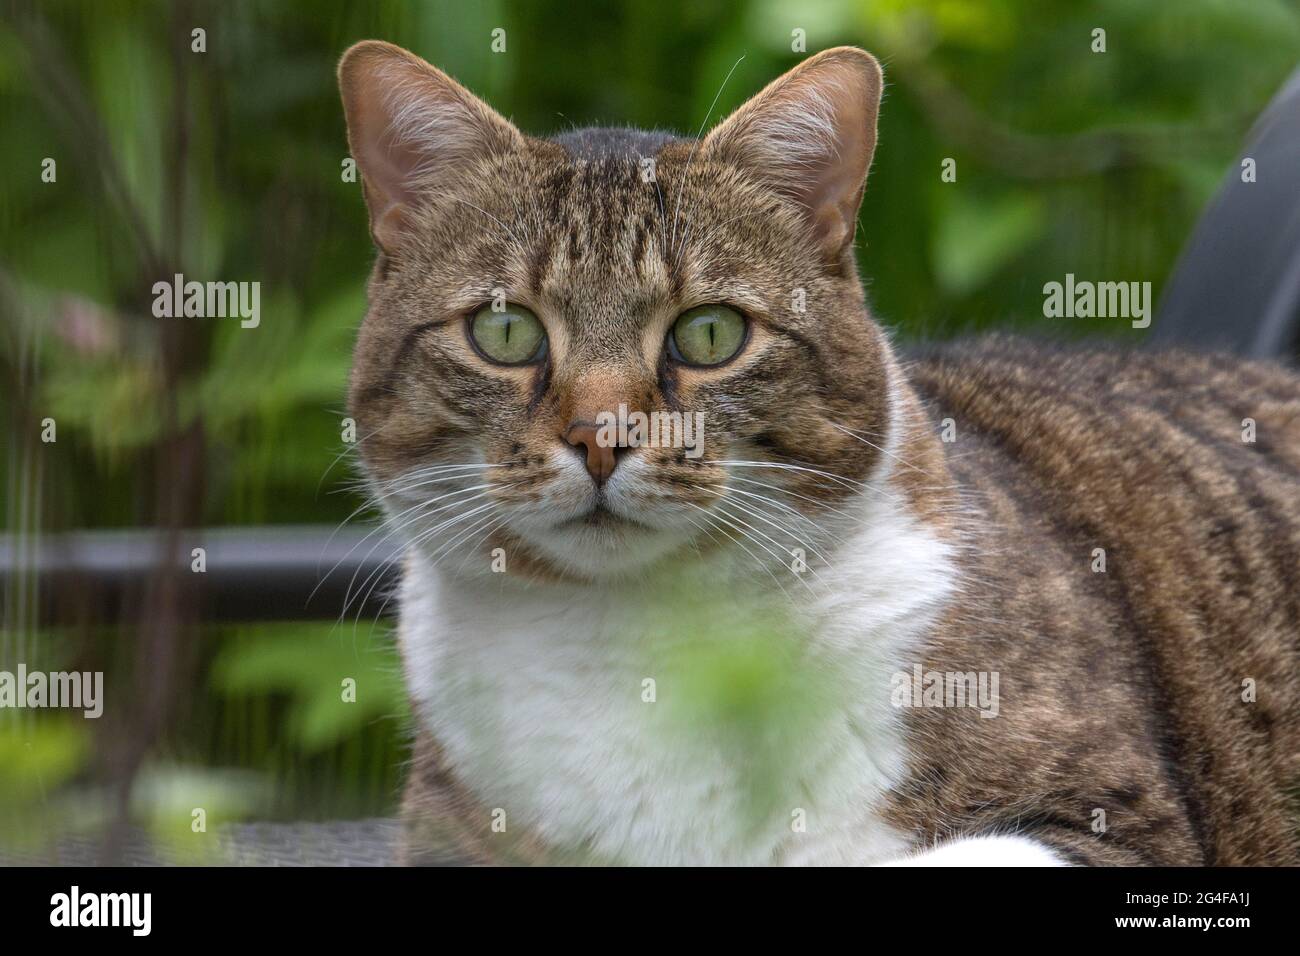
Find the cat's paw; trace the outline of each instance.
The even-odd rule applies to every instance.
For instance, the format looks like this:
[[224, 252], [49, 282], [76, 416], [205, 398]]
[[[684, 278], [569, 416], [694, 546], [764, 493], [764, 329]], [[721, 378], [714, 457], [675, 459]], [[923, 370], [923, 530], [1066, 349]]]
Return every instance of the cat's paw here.
[[960, 838], [914, 854], [880, 864], [884, 866], [999, 867], [1066, 866], [1070, 864], [1056, 852], [1042, 843], [1025, 836], [1009, 835]]

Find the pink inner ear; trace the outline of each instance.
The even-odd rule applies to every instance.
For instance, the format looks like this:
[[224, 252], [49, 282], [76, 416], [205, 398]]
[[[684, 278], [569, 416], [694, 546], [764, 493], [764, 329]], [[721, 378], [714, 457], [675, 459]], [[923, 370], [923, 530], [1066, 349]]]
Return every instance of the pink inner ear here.
[[410, 147], [399, 142], [388, 111], [371, 101], [383, 98], [368, 95], [366, 104], [360, 106], [356, 134], [359, 155], [356, 157], [364, 178], [366, 201], [370, 211], [372, 236], [382, 248], [391, 251], [400, 240], [407, 224], [406, 212], [416, 196], [413, 188], [414, 172], [419, 166], [419, 157]]
[[[874, 116], [870, 127], [861, 122], [836, 124], [836, 153], [818, 173], [805, 203], [815, 212], [816, 222], [827, 221], [825, 242], [838, 247], [852, 241], [857, 213], [865, 186], [867, 172], [874, 149]], [[851, 108], [836, 112], [838, 119], [865, 117], [866, 111], [861, 104], [853, 104]]]
[[408, 205], [394, 201], [381, 211], [372, 214], [372, 238], [384, 251], [392, 251], [406, 233], [409, 224], [407, 218]]
[[[438, 150], [436, 141], [414, 137], [412, 129], [422, 122], [422, 114], [447, 111], [436, 85], [422, 77], [411, 67], [396, 68], [392, 65], [382, 65], [363, 76], [348, 116], [358, 154], [357, 159], [373, 197], [373, 214], [377, 223], [392, 207], [413, 201], [418, 173], [429, 168], [433, 157], [425, 153]], [[433, 125], [424, 119], [425, 127]], [[404, 105], [399, 96], [407, 98]]]
[[874, 148], [880, 85], [879, 68], [870, 56], [858, 50], [832, 50], [810, 59], [766, 88], [712, 132], [705, 142], [803, 206], [814, 236], [829, 257], [837, 256], [852, 239], [857, 212]]
[[816, 239], [828, 253], [837, 253], [853, 238], [857, 213], [874, 147], [875, 129], [875, 103], [860, 77], [843, 68], [827, 68], [797, 84], [784, 108], [793, 112], [801, 110], [815, 111], [815, 122], [828, 125], [809, 145], [811, 154], [805, 158], [806, 165], [792, 166], [790, 175], [798, 197], [807, 208]]

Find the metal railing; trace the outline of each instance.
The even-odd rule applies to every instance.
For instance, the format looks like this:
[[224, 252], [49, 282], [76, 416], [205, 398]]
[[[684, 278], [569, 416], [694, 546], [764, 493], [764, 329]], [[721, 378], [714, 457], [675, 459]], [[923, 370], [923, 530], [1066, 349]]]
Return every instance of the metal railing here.
[[[0, 536], [0, 580], [11, 586], [24, 581], [33, 587], [37, 623], [53, 623], [76, 618], [80, 609], [91, 610], [96, 621], [115, 621], [138, 600], [149, 578], [167, 566], [183, 572], [188, 597], [198, 602], [203, 620], [219, 622], [337, 618], [351, 595], [350, 616], [372, 617], [378, 614], [399, 572], [400, 549], [372, 526], [336, 531], [330, 526], [261, 526], [183, 531], [175, 537], [153, 530], [83, 531], [28, 537]], [[195, 549], [202, 549], [202, 571], [196, 570]]]

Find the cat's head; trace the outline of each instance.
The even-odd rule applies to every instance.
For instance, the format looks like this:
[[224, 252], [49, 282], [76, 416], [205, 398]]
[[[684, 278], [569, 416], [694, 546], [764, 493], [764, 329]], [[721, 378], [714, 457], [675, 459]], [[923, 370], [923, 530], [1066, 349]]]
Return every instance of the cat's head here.
[[352, 153], [361, 171], [377, 258], [369, 290], [369, 308], [356, 348], [350, 398], [366, 469], [393, 523], [454, 566], [501, 546], [519, 570], [581, 578], [627, 573], [674, 553], [728, 540], [785, 562], [803, 534], [869, 480], [888, 437], [891, 402], [888, 347], [867, 314], [852, 249], [857, 213], [875, 144], [882, 75], [874, 58], [859, 49], [837, 47], [812, 57], [768, 86], [700, 140], [627, 130], [579, 130], [548, 140], [525, 135], [448, 76], [395, 45], [365, 41], [346, 52], [338, 69]]

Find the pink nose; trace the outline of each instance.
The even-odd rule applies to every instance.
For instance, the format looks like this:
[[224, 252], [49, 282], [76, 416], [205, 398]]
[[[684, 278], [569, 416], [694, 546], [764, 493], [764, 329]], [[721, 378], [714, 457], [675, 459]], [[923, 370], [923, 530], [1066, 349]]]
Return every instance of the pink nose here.
[[599, 429], [595, 425], [585, 422], [572, 423], [562, 436], [565, 442], [576, 448], [585, 448], [587, 469], [598, 486], [602, 486], [608, 479], [616, 467], [617, 461], [614, 448], [602, 445], [597, 439]]

